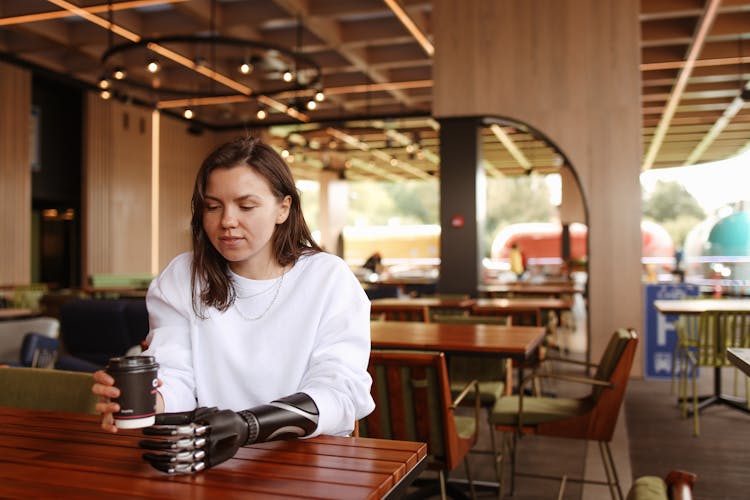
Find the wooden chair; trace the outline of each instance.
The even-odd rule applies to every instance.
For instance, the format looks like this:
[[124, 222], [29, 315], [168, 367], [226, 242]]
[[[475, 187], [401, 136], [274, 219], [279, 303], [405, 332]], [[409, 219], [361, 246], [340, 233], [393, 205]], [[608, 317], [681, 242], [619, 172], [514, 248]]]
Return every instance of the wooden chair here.
[[[477, 380], [480, 400], [480, 405], [487, 410], [488, 416], [498, 399], [505, 394], [510, 394], [511, 382], [509, 378], [511, 373], [511, 363], [509, 359], [473, 355], [451, 354], [448, 358], [448, 370], [452, 397], [457, 397], [466, 385], [473, 380]], [[502, 317], [498, 316], [450, 315], [436, 315], [431, 318], [435, 323], [511, 325], [511, 316]], [[491, 444], [493, 456], [497, 456], [497, 450], [494, 432], [490, 429]]]
[[426, 307], [415, 308], [409, 305], [401, 306], [395, 306], [391, 307], [386, 311], [373, 311], [371, 314], [371, 319], [375, 320], [396, 321], [409, 321], [422, 322], [426, 321], [428, 312]]
[[[583, 398], [570, 398], [528, 397], [520, 390], [518, 396], [504, 397], [498, 400], [489, 418], [496, 430], [503, 432], [503, 454], [496, 459], [500, 498], [503, 494], [505, 462], [510, 457], [510, 490], [513, 494], [518, 436], [527, 434], [597, 441], [607, 478], [606, 483], [580, 478], [565, 478], [569, 481], [605, 484], [609, 486], [612, 498], [623, 498], [616, 470], [609, 447], [626, 388], [637, 344], [637, 334], [632, 330], [620, 329], [613, 334], [603, 354], [593, 378], [578, 377], [551, 373], [535, 373], [525, 379], [524, 383], [535, 377], [544, 377], [591, 385], [591, 392]], [[522, 474], [528, 476], [546, 478], [551, 477]]]
[[[474, 491], [467, 455], [477, 440], [479, 401], [476, 381], [471, 381], [455, 400], [451, 400], [445, 357], [443, 353], [437, 352], [403, 351], [383, 351], [373, 350], [371, 354], [368, 370], [373, 378], [372, 395], [377, 407], [370, 415], [359, 421], [359, 436], [366, 437], [426, 442], [428, 447], [428, 468], [439, 472], [439, 488], [442, 499], [446, 498], [447, 491], [455, 488], [454, 484], [446, 483], [447, 475], [463, 460], [466, 470], [472, 498]], [[455, 409], [470, 394], [474, 394], [474, 416], [457, 415]], [[459, 489], [458, 494], [464, 496]]]
[[96, 414], [95, 405], [98, 398], [90, 391], [94, 380], [89, 373], [71, 372], [62, 370], [18, 367], [12, 368], [0, 368], [0, 406], [5, 406], [30, 409]]

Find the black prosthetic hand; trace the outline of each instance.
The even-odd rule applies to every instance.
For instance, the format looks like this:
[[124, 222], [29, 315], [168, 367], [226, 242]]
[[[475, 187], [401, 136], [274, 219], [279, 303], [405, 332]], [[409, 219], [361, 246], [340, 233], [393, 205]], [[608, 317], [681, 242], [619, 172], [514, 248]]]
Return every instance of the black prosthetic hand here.
[[233, 457], [241, 445], [308, 435], [317, 428], [318, 410], [312, 399], [304, 393], [297, 393], [261, 406], [239, 412], [202, 407], [189, 412], [157, 414], [155, 426], [143, 429], [144, 435], [166, 437], [159, 440], [142, 440], [139, 445], [145, 449], [159, 451], [143, 453], [143, 458], [156, 468], [167, 473], [193, 473], [219, 464]]

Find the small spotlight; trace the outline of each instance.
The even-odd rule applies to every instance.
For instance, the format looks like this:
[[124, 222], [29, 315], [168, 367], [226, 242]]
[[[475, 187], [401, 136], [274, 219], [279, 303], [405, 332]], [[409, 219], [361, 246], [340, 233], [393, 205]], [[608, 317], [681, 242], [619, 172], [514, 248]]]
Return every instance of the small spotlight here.
[[247, 62], [244, 62], [240, 67], [239, 69], [241, 73], [245, 75], [249, 74], [254, 70], [253, 65]]
[[282, 158], [287, 158], [289, 155], [289, 151], [287, 149], [283, 149], [280, 154]]
[[111, 98], [112, 97], [112, 93], [108, 90], [103, 90], [100, 92], [100, 96], [103, 100], [107, 100]]
[[294, 78], [294, 76], [292, 72], [288, 70], [283, 73], [282, 78], [285, 82], [291, 82]]
[[313, 111], [311, 110], [315, 110], [317, 107], [317, 103], [315, 100], [311, 100], [306, 103], [306, 105], [307, 109]]
[[256, 117], [260, 120], [264, 120], [267, 116], [267, 113], [265, 109], [259, 109], [256, 113]]
[[317, 91], [314, 97], [315, 101], [320, 102], [324, 101], [325, 99], [325, 94], [322, 92], [324, 91]]
[[398, 160], [395, 158], [391, 158], [390, 161], [390, 165], [395, 167], [396, 166], [398, 165]]
[[107, 78], [103, 77], [98, 81], [98, 85], [100, 89], [108, 89], [110, 86], [110, 82]]
[[192, 119], [194, 117], [194, 113], [191, 108], [186, 108], [183, 113], [184, 118], [188, 119]]
[[113, 71], [112, 76], [117, 80], [121, 80], [125, 79], [126, 75], [126, 71], [121, 67], [116, 67]]
[[147, 70], [151, 73], [157, 73], [160, 69], [160, 65], [158, 61], [154, 59], [151, 59], [147, 64]]

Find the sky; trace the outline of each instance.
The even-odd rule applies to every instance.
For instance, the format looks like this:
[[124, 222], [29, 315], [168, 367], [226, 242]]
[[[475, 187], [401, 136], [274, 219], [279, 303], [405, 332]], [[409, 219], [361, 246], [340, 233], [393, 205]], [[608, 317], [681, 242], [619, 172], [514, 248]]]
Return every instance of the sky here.
[[717, 209], [729, 203], [744, 200], [750, 200], [750, 149], [742, 154], [730, 159], [684, 167], [654, 169], [641, 173], [641, 184], [646, 192], [650, 192], [658, 181], [680, 181], [685, 188], [701, 205], [707, 213], [712, 213]]

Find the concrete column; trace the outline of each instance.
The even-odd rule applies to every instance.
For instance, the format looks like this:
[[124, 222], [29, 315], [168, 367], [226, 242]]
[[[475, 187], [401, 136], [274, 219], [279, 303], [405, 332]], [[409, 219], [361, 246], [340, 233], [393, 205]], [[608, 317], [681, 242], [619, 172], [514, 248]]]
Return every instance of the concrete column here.
[[348, 182], [339, 178], [338, 173], [326, 171], [320, 172], [319, 224], [321, 235], [321, 243], [324, 249], [329, 252], [339, 254], [342, 250], [339, 246], [340, 239], [343, 229], [346, 224], [346, 216], [348, 212], [349, 189]]

